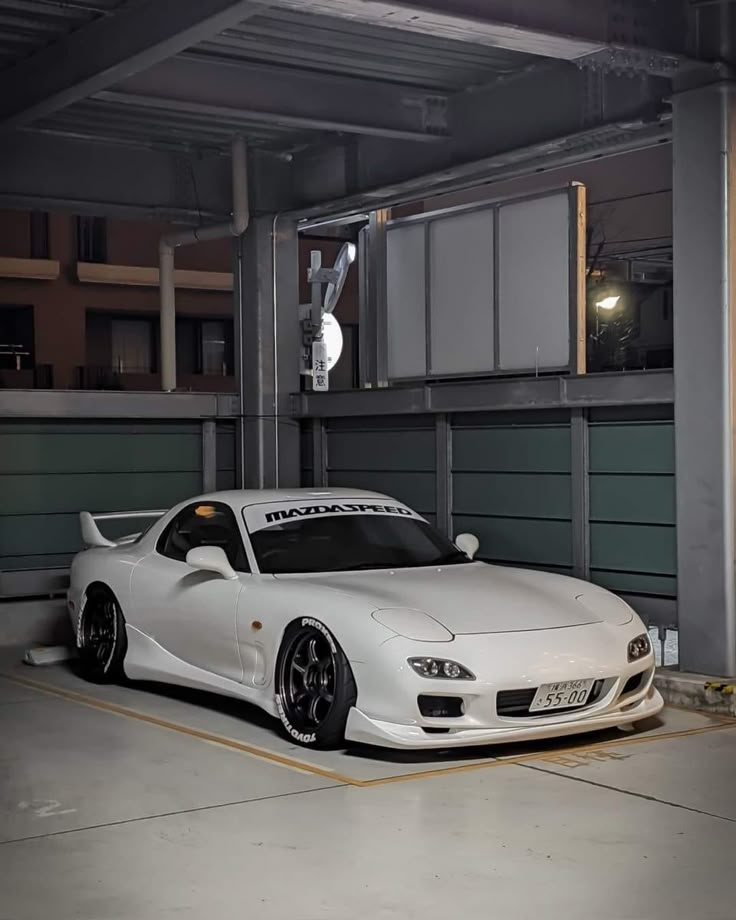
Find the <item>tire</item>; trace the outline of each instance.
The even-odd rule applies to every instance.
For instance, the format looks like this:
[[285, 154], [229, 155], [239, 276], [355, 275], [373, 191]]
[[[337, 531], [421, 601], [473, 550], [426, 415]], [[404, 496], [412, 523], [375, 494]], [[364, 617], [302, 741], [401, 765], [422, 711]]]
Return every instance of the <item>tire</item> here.
[[80, 674], [86, 679], [95, 683], [110, 683], [124, 679], [123, 663], [127, 649], [127, 640], [124, 618], [119, 604], [112, 591], [104, 585], [96, 585], [88, 590], [77, 629], [77, 645]]
[[281, 722], [288, 736], [302, 746], [320, 749], [329, 749], [343, 746], [348, 713], [357, 700], [357, 690], [352, 669], [343, 651], [328, 629], [319, 621], [305, 617], [294, 623], [286, 630], [279, 653], [276, 670], [276, 703]]

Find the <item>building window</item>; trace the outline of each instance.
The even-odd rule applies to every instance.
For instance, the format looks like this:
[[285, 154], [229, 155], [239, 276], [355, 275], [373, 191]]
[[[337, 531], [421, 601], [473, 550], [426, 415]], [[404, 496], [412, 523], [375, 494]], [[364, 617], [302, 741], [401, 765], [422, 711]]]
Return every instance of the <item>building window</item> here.
[[94, 217], [77, 217], [77, 256], [79, 261], [93, 263], [105, 263], [107, 259], [107, 243], [106, 222], [104, 218]]
[[49, 217], [47, 212], [31, 212], [30, 217], [30, 242], [31, 258], [36, 259], [48, 259], [50, 250], [49, 247]]
[[112, 369], [119, 374], [139, 374], [152, 373], [154, 369], [154, 338], [152, 321], [147, 319], [131, 318], [112, 318], [110, 328]]
[[233, 321], [228, 319], [211, 319], [180, 317], [177, 321], [177, 368], [180, 375], [228, 376], [234, 374], [234, 350]]
[[33, 308], [29, 306], [0, 306], [0, 369], [7, 370], [21, 370], [32, 369], [35, 365]]

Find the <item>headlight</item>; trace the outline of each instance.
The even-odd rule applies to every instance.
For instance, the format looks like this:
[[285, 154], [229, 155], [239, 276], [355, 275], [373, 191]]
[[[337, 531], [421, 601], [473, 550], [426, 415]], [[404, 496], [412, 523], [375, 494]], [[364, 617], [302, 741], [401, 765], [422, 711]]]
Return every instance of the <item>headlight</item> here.
[[408, 659], [409, 664], [417, 674], [423, 677], [430, 678], [453, 680], [475, 680], [474, 676], [468, 669], [453, 661], [442, 659], [422, 657]]
[[628, 661], [631, 662], [638, 660], [648, 655], [652, 649], [651, 642], [648, 634], [644, 633], [629, 642], [628, 649]]

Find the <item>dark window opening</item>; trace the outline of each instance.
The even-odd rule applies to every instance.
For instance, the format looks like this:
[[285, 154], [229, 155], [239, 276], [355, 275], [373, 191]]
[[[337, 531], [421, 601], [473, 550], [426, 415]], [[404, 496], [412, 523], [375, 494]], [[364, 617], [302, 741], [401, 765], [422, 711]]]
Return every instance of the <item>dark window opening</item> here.
[[228, 376], [234, 375], [234, 337], [232, 320], [219, 318], [210, 319], [186, 317], [178, 317], [176, 330], [177, 370], [180, 375]]
[[0, 306], [0, 369], [7, 370], [29, 370], [35, 367], [34, 326], [33, 306]]
[[160, 554], [177, 561], [184, 562], [190, 549], [205, 546], [216, 546], [223, 549], [231, 565], [236, 571], [245, 572], [250, 571], [242, 541], [234, 514], [228, 506], [220, 503], [200, 502], [189, 506], [179, 513], [166, 528], [158, 541], [157, 550]]
[[107, 259], [107, 230], [105, 218], [96, 217], [77, 217], [77, 256], [79, 261], [91, 263], [105, 263]]
[[89, 311], [86, 320], [86, 365], [81, 371], [80, 387], [85, 388], [113, 388], [121, 375], [157, 373], [158, 333], [157, 321], [149, 316], [132, 314], [111, 314]]
[[598, 372], [673, 368], [673, 339], [672, 274], [671, 267], [664, 267], [646, 272], [642, 270], [634, 271], [638, 263], [634, 263], [627, 272], [619, 265], [601, 267], [594, 279], [589, 277], [587, 301], [588, 372]]
[[32, 212], [30, 215], [30, 244], [31, 258], [36, 259], [47, 259], [50, 257], [49, 236], [49, 215], [45, 212]]

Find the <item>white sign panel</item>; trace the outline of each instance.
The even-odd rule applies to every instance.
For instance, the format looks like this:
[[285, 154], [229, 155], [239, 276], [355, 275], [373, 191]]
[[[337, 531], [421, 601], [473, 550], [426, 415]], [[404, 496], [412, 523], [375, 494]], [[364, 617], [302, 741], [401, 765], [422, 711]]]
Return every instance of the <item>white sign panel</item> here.
[[328, 392], [329, 385], [328, 348], [324, 338], [313, 341], [312, 347], [313, 390], [316, 392]]
[[563, 371], [584, 372], [584, 351], [579, 344], [584, 333], [585, 215], [585, 188], [579, 184], [521, 199], [498, 201], [446, 210], [390, 222], [387, 229], [387, 347], [389, 379], [393, 380], [516, 372]]

